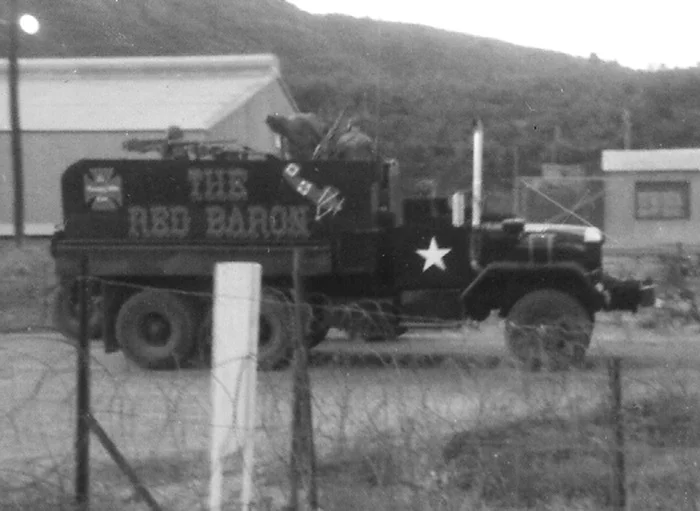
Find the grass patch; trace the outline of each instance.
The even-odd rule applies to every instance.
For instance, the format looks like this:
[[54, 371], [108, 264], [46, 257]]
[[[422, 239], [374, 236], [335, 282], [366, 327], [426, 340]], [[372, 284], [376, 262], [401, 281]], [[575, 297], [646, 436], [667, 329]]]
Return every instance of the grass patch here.
[[[176, 455], [130, 461], [136, 475], [163, 509], [192, 511], [206, 508], [209, 469], [207, 453], [199, 455]], [[6, 471], [0, 478], [0, 507], [3, 511], [20, 510], [44, 510], [77, 511], [75, 504], [74, 466], [71, 460], [57, 458], [43, 468], [30, 466]], [[137, 495], [124, 474], [111, 459], [97, 459], [92, 458], [90, 465], [90, 509], [95, 511], [140, 510], [145, 508], [145, 504]], [[101, 450], [97, 442], [93, 442], [97, 451]]]
[[[362, 438], [348, 451], [318, 465], [323, 490], [323, 508], [353, 511], [361, 509], [442, 509], [446, 510], [479, 509], [597, 510], [609, 508], [611, 501], [612, 472], [611, 455], [613, 432], [607, 408], [600, 408], [584, 416], [572, 418], [526, 418], [495, 427], [483, 427], [459, 432], [451, 436], [444, 445], [404, 446], [399, 438], [382, 433], [374, 438]], [[626, 402], [625, 410], [628, 498], [635, 510], [669, 509], [682, 510], [696, 509], [700, 501], [700, 427], [700, 396], [680, 390], [665, 391]]]
[[566, 419], [525, 419], [499, 428], [460, 432], [451, 438], [443, 451], [445, 460], [448, 464], [447, 477], [451, 484], [469, 493], [477, 495], [492, 508], [507, 508], [517, 506], [531, 508], [547, 503], [553, 498], [569, 503], [581, 501], [591, 501], [602, 507], [609, 506], [610, 471], [608, 457], [603, 447], [611, 433], [605, 426], [582, 422], [573, 424]]

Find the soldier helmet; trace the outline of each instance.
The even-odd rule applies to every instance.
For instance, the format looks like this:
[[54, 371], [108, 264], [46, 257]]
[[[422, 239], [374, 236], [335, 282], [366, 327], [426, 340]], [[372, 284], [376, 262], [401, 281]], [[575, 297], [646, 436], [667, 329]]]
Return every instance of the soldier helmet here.
[[179, 127], [175, 125], [173, 125], [167, 128], [166, 136], [167, 140], [179, 140], [183, 138], [184, 138], [184, 134], [183, 130]]

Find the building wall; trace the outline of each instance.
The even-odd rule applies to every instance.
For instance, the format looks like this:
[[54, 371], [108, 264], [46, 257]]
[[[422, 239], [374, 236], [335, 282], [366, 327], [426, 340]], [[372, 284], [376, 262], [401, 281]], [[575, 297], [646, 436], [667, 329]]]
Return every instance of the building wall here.
[[[700, 225], [700, 174], [696, 171], [685, 172], [681, 171], [676, 172], [668, 171], [659, 172], [643, 171], [627, 171], [618, 173], [612, 172], [606, 173], [605, 184], [605, 230], [608, 240], [605, 246], [613, 251], [618, 248], [625, 249], [652, 248], [672, 245], [681, 242], [689, 246], [700, 246], [700, 238], [698, 234]], [[635, 182], [640, 181], [689, 181], [689, 200], [690, 219], [658, 220], [640, 220], [635, 217]]]
[[[60, 178], [64, 170], [71, 164], [83, 158], [133, 158], [158, 157], [154, 154], [148, 155], [127, 152], [122, 149], [122, 142], [131, 137], [146, 138], [163, 138], [164, 132], [146, 132], [134, 133], [112, 132], [26, 132], [22, 136], [25, 195], [25, 221], [27, 234], [47, 235], [52, 233], [55, 225], [61, 222], [60, 195]], [[0, 235], [9, 235], [13, 233], [13, 182], [9, 132], [0, 132]], [[187, 133], [188, 138], [197, 136], [201, 139], [201, 134]]]
[[[122, 143], [129, 138], [159, 139], [164, 137], [166, 126], [161, 132], [24, 132], [22, 137], [25, 190], [25, 230], [28, 235], [47, 235], [52, 233], [55, 225], [61, 223], [60, 192], [59, 186], [62, 172], [71, 164], [84, 158], [157, 158], [157, 153], [142, 154], [125, 152], [122, 148]], [[260, 151], [278, 152], [275, 137], [265, 123], [266, 115], [277, 112], [286, 116], [295, 112], [295, 108], [277, 81], [273, 81], [214, 124], [208, 132], [185, 132], [187, 139], [232, 140]], [[10, 137], [9, 132], [0, 132], [0, 237], [13, 234], [13, 184], [11, 158]]]
[[241, 106], [212, 126], [209, 132], [209, 139], [214, 140], [221, 139], [225, 140], [234, 139], [238, 144], [245, 145], [261, 152], [277, 153], [279, 149], [275, 142], [275, 136], [265, 123], [266, 116], [275, 113], [283, 115], [290, 115], [297, 112], [277, 81], [273, 81], [258, 92]]

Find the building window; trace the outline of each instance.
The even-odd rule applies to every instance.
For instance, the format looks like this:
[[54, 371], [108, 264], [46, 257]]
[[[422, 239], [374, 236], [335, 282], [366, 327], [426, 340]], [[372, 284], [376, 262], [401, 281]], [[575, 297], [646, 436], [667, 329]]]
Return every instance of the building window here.
[[635, 188], [635, 217], [639, 220], [663, 220], [690, 219], [690, 186], [688, 181], [647, 181], [645, 182], [637, 182]]

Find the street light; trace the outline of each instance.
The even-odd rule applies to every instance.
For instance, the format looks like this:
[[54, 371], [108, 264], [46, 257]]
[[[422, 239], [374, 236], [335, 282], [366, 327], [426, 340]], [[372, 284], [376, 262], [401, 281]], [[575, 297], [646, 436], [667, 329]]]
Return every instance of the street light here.
[[9, 90], [9, 101], [11, 132], [12, 162], [14, 186], [14, 235], [17, 246], [21, 246], [24, 238], [24, 185], [22, 163], [21, 130], [19, 115], [18, 88], [18, 64], [17, 60], [19, 37], [19, 29], [29, 34], [35, 34], [39, 29], [39, 22], [35, 17], [29, 14], [18, 15], [18, 0], [10, 0], [9, 19], [3, 22], [9, 26], [8, 70]]
[[39, 29], [39, 23], [37, 19], [33, 15], [29, 14], [24, 14], [18, 18], [18, 23], [21, 29], [26, 33], [30, 35], [33, 35], [37, 33]]

